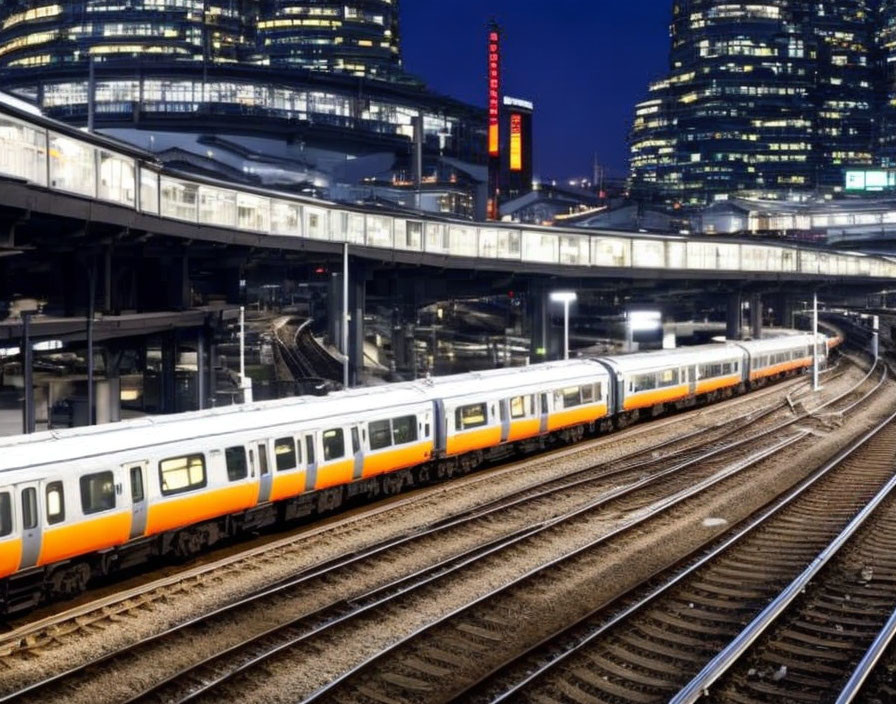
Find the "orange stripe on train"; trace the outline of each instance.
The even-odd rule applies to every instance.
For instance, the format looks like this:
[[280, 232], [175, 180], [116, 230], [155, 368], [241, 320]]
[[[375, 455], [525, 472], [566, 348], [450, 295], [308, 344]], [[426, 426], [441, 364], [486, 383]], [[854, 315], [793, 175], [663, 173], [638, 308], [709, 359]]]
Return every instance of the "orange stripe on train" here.
[[541, 422], [539, 417], [530, 419], [514, 420], [510, 422], [510, 428], [508, 436], [508, 442], [512, 442], [532, 437], [540, 433]]
[[275, 501], [296, 496], [305, 491], [306, 481], [306, 471], [303, 469], [276, 473], [273, 480], [271, 490], [270, 501]]
[[548, 430], [551, 431], [561, 428], [588, 423], [607, 415], [607, 406], [604, 404], [588, 405], [560, 411], [549, 415], [548, 420]]
[[785, 362], [751, 372], [750, 379], [753, 380], [782, 373], [811, 365], [811, 358], [801, 358], [801, 359]]
[[653, 406], [660, 403], [678, 400], [688, 396], [690, 389], [689, 385], [681, 385], [660, 389], [629, 394], [624, 401], [624, 410], [628, 410]]
[[736, 374], [727, 376], [697, 381], [696, 394], [708, 393], [719, 389], [733, 386], [738, 384], [741, 380], [740, 374]]
[[354, 458], [349, 458], [332, 462], [318, 467], [314, 489], [316, 490], [323, 489], [342, 484], [348, 484], [353, 480], [354, 468]]
[[0, 578], [7, 576], [16, 572], [20, 566], [22, 554], [22, 540], [18, 538], [0, 542]]
[[433, 445], [431, 441], [396, 448], [373, 451], [365, 456], [362, 476], [365, 478], [423, 463], [430, 459], [433, 449]]
[[446, 454], [453, 455], [499, 445], [501, 438], [501, 426], [493, 426], [475, 430], [464, 431], [448, 437], [446, 443]]
[[148, 509], [146, 536], [181, 527], [227, 514], [241, 511], [256, 505], [258, 496], [258, 484], [254, 481], [216, 490], [204, 490], [173, 497], [166, 497], [152, 503]]
[[43, 533], [40, 553], [37, 564], [44, 565], [72, 557], [123, 544], [128, 541], [130, 534], [132, 512], [128, 510], [100, 515], [94, 514], [72, 523], [46, 527]]

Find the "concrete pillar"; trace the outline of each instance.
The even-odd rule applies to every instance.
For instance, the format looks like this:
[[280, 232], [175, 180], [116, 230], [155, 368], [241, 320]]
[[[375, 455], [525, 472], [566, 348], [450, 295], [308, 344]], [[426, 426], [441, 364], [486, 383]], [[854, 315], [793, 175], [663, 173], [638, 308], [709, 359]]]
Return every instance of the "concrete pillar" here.
[[214, 341], [214, 333], [209, 334], [208, 347], [209, 351], [208, 358], [208, 387], [209, 407], [216, 407], [217, 382], [216, 367], [217, 360], [216, 359], [217, 352], [216, 345]]
[[203, 410], [207, 407], [206, 368], [205, 370], [206, 339], [207, 331], [203, 328], [197, 333], [197, 347], [196, 351], [197, 359], [196, 385], [197, 405], [197, 410]]
[[169, 333], [162, 336], [161, 347], [162, 363], [160, 385], [160, 409], [162, 413], [177, 413], [176, 385], [176, 365], [178, 353], [178, 342], [176, 333]]
[[366, 293], [366, 269], [363, 265], [356, 263], [350, 268], [349, 295], [349, 375], [350, 383], [353, 387], [362, 383], [364, 352], [364, 328], [363, 324]]
[[727, 304], [726, 337], [729, 340], [741, 340], [742, 314], [742, 298], [740, 292], [734, 292], [729, 294]]
[[21, 348], [23, 383], [23, 434], [29, 434], [34, 432], [36, 423], [35, 414], [35, 405], [33, 381], [33, 353], [30, 332], [32, 311], [22, 312], [22, 335]]
[[750, 297], [750, 322], [751, 338], [759, 340], [762, 336], [762, 327], [763, 313], [762, 298], [761, 294], [753, 293]]
[[174, 310], [185, 310], [191, 307], [191, 287], [189, 277], [189, 259], [185, 253], [178, 256], [166, 257], [161, 260], [163, 283], [165, 290], [167, 307]]
[[[124, 351], [120, 349], [107, 347], [104, 351], [104, 365], [106, 372], [106, 381], [102, 391], [98, 386], [97, 395], [97, 422], [117, 422], [121, 421], [120, 378], [120, 366]], [[100, 407], [103, 408], [103, 420], [100, 420]]]
[[529, 317], [530, 345], [530, 362], [535, 363], [544, 362], [550, 360], [550, 344], [549, 337], [550, 319], [548, 315], [546, 287], [540, 282], [532, 282], [529, 287], [527, 298], [527, 306]]

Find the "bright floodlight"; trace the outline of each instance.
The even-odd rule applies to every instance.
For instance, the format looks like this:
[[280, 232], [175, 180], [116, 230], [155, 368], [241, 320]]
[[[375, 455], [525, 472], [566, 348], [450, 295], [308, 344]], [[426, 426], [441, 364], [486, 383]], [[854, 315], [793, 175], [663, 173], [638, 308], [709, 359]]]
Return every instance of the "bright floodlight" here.
[[629, 324], [632, 332], [640, 332], [658, 330], [661, 326], [661, 312], [657, 311], [630, 311], [628, 316], [629, 318]]
[[570, 303], [577, 300], [577, 294], [572, 291], [556, 291], [550, 293], [550, 299], [552, 302], [563, 303]]

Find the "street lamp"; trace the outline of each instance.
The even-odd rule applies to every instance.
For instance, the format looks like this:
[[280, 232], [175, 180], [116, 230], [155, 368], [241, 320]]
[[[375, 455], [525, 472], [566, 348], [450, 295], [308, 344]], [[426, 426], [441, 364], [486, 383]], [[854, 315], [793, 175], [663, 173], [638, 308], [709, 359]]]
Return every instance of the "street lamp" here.
[[577, 293], [570, 291], [557, 291], [550, 293], [550, 301], [563, 303], [564, 307], [564, 358], [566, 361], [569, 357], [569, 305], [577, 300]]

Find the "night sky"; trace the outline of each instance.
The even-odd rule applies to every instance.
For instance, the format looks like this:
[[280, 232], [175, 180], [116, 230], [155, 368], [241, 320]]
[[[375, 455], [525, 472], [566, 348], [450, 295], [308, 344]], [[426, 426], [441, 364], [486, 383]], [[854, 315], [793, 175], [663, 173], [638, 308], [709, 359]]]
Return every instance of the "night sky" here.
[[493, 16], [504, 30], [502, 94], [528, 99], [535, 103], [535, 175], [541, 178], [591, 177], [594, 153], [610, 175], [627, 175], [627, 136], [635, 103], [645, 98], [648, 82], [667, 73], [669, 43], [668, 30], [672, 0], [450, 0], [441, 3], [430, 0], [404, 0], [401, 4], [402, 42], [405, 70], [421, 78], [436, 92], [484, 107], [486, 99], [486, 24]]

